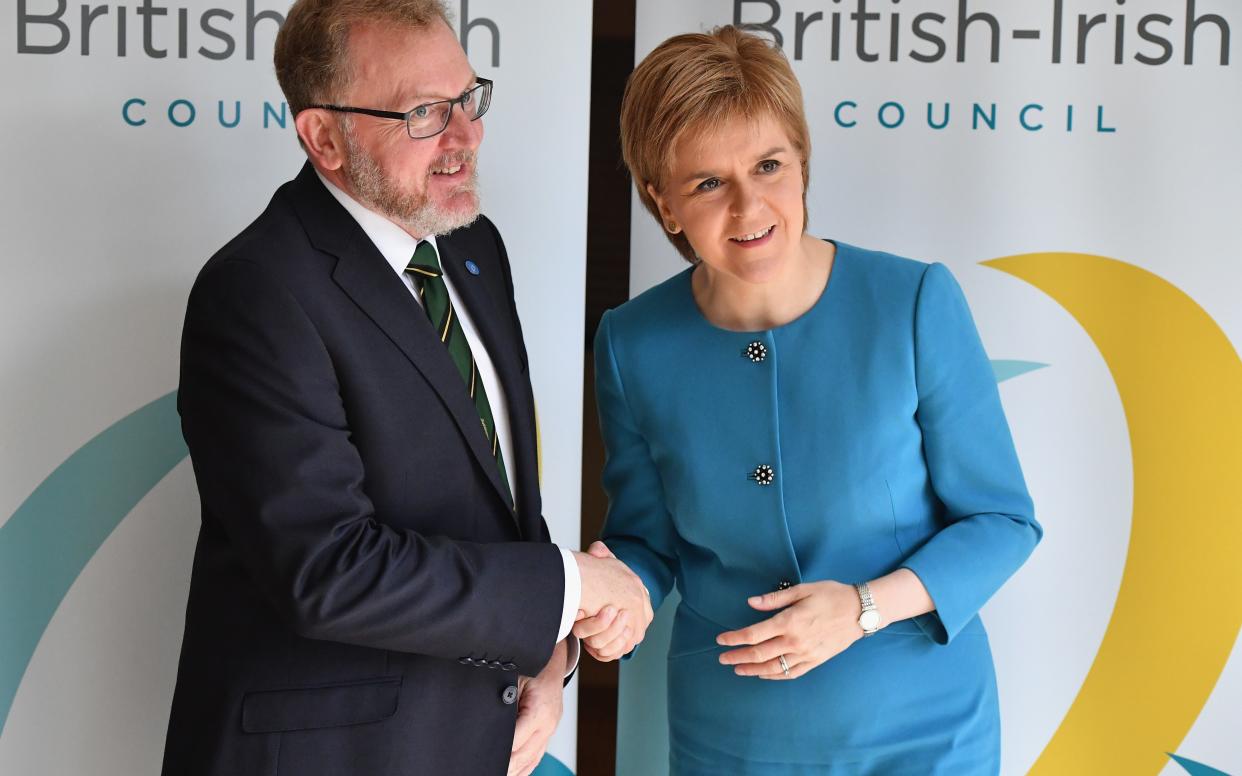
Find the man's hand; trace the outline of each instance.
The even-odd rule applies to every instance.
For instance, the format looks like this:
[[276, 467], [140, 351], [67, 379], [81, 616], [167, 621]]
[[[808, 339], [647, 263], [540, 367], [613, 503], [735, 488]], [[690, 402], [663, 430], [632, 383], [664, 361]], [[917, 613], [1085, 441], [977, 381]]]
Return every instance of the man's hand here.
[[[586, 554], [575, 553], [583, 579], [582, 605], [572, 633], [581, 639], [583, 648], [597, 660], [606, 661], [614, 660], [630, 652], [644, 637], [653, 617], [649, 596], [640, 579], [614, 556], [603, 542], [594, 542]], [[588, 573], [595, 575], [589, 582]]]
[[531, 678], [519, 677], [518, 715], [507, 776], [528, 776], [538, 766], [546, 751], [549, 740], [561, 717], [563, 708], [563, 680], [567, 667], [567, 648], [564, 640], [556, 645], [551, 659], [538, 676]]

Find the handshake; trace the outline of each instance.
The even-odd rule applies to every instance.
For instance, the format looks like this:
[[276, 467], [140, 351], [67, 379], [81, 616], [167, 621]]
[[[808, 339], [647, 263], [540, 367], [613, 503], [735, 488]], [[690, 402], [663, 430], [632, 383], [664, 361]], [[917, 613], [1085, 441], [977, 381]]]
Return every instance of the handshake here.
[[617, 659], [633, 650], [636, 645], [642, 641], [653, 618], [653, 612], [647, 590], [639, 577], [613, 555], [604, 543], [596, 541], [585, 552], [574, 553], [581, 576], [582, 590], [577, 619], [572, 631], [581, 641], [583, 648], [597, 660], [606, 662]]

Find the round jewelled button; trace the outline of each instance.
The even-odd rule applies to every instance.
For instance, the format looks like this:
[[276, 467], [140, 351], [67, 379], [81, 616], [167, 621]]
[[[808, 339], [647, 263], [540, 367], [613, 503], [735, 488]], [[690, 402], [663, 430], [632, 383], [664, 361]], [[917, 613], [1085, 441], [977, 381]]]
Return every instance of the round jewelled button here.
[[767, 350], [766, 345], [761, 341], [757, 340], [747, 345], [742, 354], [749, 359], [752, 363], [759, 363], [765, 361], [767, 354]]
[[764, 464], [759, 466], [747, 477], [762, 486], [768, 486], [774, 483], [775, 475], [774, 469], [770, 465]]

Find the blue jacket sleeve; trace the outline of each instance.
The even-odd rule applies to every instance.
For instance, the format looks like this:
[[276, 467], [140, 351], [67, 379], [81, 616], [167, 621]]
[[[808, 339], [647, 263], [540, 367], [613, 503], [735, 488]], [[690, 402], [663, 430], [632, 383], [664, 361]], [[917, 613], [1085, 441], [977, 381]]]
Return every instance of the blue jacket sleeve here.
[[924, 584], [936, 607], [935, 612], [914, 619], [927, 636], [939, 644], [947, 644], [1024, 562], [1042, 536], [1002, 408], [993, 373], [961, 289], [946, 267], [934, 263], [925, 271], [916, 302], [914, 343], [918, 406], [916, 418], [922, 430], [924, 451], [932, 488], [943, 506], [943, 527], [903, 562]]
[[647, 442], [638, 428], [626, 397], [612, 342], [611, 311], [604, 315], [596, 336], [594, 350], [597, 403], [606, 456], [602, 482], [610, 503], [601, 537], [615, 555], [634, 571], [647, 587], [653, 610], [657, 610], [672, 587], [676, 569], [676, 536], [671, 517], [666, 509], [662, 483]]

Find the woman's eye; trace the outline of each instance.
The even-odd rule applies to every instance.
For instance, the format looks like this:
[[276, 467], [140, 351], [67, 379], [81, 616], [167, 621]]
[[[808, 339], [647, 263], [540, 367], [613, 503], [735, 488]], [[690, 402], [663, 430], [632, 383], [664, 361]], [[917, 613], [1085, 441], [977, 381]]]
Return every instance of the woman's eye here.
[[712, 178], [704, 181], [697, 186], [698, 191], [712, 191], [719, 187], [720, 183], [721, 183], [719, 179]]
[[766, 160], [760, 163], [760, 168], [761, 172], [768, 173], [774, 173], [780, 168], [781, 164], [775, 160]]

